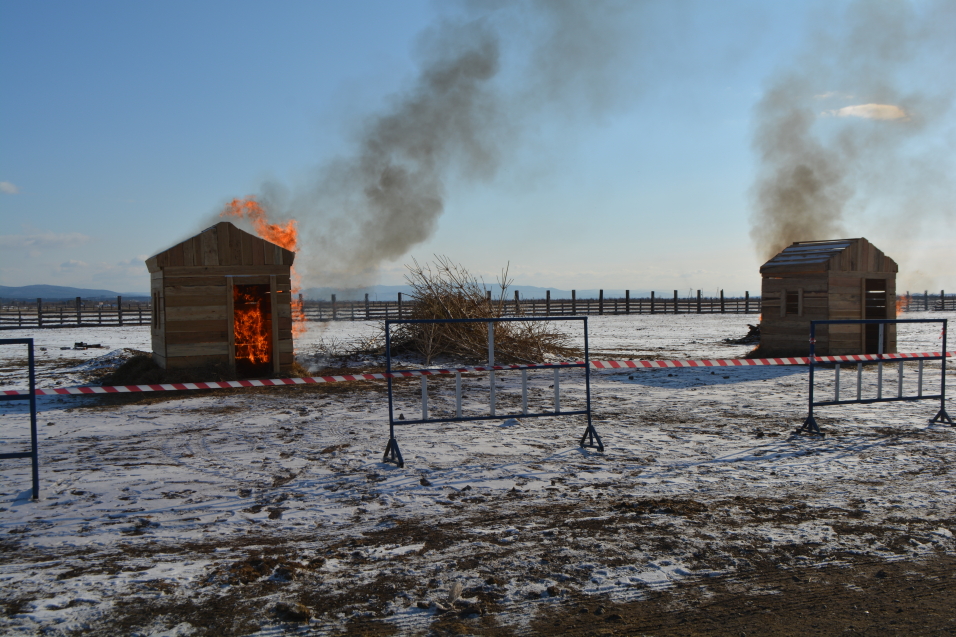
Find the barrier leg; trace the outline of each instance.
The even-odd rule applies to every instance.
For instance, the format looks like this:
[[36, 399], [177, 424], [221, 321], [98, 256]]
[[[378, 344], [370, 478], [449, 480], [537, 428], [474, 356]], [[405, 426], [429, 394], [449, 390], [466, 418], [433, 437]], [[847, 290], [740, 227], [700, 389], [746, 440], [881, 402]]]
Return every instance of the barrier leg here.
[[952, 426], [956, 426], [953, 420], [944, 409], [941, 408], [939, 411], [930, 422], [932, 424], [937, 423], [943, 424], [947, 424]]
[[794, 432], [797, 434], [806, 433], [823, 437], [825, 437], [825, 433], [822, 432], [812, 413], [805, 420], [801, 426]]
[[[946, 401], [946, 391], [947, 341], [947, 332], [948, 320], [944, 319], [941, 334], [943, 355], [941, 361], [940, 400], [940, 409], [930, 422], [931, 424], [936, 423], [947, 424], [951, 426], [956, 426], [953, 420], [947, 413], [945, 409]], [[941, 292], [941, 305], [945, 306], [945, 300]]]
[[394, 437], [391, 437], [388, 442], [383, 459], [383, 463], [394, 463], [400, 468], [404, 468], [404, 462], [397, 441]]
[[[814, 417], [813, 409], [814, 407], [814, 384], [816, 359], [815, 352], [815, 345], [816, 341], [815, 337], [816, 327], [815, 323], [811, 322], [810, 345], [808, 364], [808, 416], [800, 427], [795, 432], [795, 436], [805, 432], [810, 434], [824, 436], [824, 435]], [[837, 393], [839, 390], [839, 381], [837, 378]], [[839, 365], [837, 365], [837, 374], [839, 374]]]
[[596, 431], [589, 417], [587, 427], [582, 437], [581, 437], [579, 445], [585, 448], [595, 448], [600, 452], [604, 452], [604, 447], [600, 437]]

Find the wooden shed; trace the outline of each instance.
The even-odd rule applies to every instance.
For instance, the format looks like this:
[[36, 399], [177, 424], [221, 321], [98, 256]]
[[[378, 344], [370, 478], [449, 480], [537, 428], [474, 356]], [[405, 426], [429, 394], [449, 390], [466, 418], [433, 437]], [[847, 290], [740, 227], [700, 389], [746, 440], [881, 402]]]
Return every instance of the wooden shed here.
[[293, 349], [290, 274], [295, 253], [248, 233], [227, 222], [221, 222], [145, 261], [151, 275], [152, 313], [151, 334], [154, 360], [162, 367], [169, 369], [225, 364], [241, 377], [286, 372], [293, 364]]
[[[897, 264], [864, 238], [835, 240], [795, 242], [761, 266], [762, 283], [761, 356], [806, 356], [809, 352], [810, 320], [869, 319], [896, 318], [896, 284]], [[822, 355], [878, 353], [879, 325], [833, 325], [817, 327], [815, 353]], [[884, 334], [883, 353], [895, 353], [897, 347], [895, 326], [887, 325]]]

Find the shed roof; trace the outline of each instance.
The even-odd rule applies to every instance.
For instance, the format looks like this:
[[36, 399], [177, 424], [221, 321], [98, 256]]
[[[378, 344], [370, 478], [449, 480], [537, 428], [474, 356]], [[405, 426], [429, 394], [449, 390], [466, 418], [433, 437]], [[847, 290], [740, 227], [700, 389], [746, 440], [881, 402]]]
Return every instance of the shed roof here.
[[238, 228], [230, 222], [223, 221], [180, 243], [147, 259], [146, 263], [148, 270], [152, 273], [168, 267], [230, 266], [234, 267], [272, 265], [280, 265], [291, 266], [295, 257], [295, 253]]
[[761, 273], [814, 272], [823, 272], [828, 270], [874, 272], [898, 272], [897, 264], [864, 238], [795, 242], [786, 248], [764, 264], [760, 269]]

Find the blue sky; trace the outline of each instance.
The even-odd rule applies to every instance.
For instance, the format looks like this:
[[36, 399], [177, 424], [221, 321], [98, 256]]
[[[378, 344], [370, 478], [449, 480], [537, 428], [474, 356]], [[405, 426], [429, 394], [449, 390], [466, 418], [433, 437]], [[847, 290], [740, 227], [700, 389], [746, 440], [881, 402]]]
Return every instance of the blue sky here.
[[[0, 284], [16, 286], [43, 283], [141, 292], [149, 285], [142, 259], [204, 228], [231, 198], [281, 191], [273, 211], [280, 220], [293, 213], [304, 232], [298, 258], [307, 285], [401, 283], [404, 263], [442, 253], [490, 280], [508, 263], [516, 283], [555, 287], [759, 291], [760, 246], [749, 236], [762, 160], [753, 147], [758, 103], [790, 74], [840, 85], [808, 85], [795, 99], [815, 110], [814, 134], [835, 149], [840, 134], [881, 136], [879, 162], [842, 155], [852, 182], [841, 230], [847, 236], [865, 236], [901, 264], [901, 288], [955, 287], [951, 256], [956, 237], [953, 196], [954, 120], [951, 101], [956, 68], [944, 47], [899, 53], [879, 82], [850, 86], [856, 79], [840, 70], [866, 67], [867, 46], [849, 50], [854, 24], [867, 23], [869, 9], [852, 3], [662, 2], [613, 4], [569, 40], [581, 49], [548, 48], [549, 11], [534, 3], [334, 2], [16, 2], [0, 1], [0, 59], [3, 80], [0, 120]], [[396, 109], [418, 83], [435, 50], [484, 28], [501, 45], [497, 72], [482, 87], [491, 104], [479, 133], [495, 152], [494, 168], [475, 172], [452, 157], [436, 170], [442, 206], [430, 229], [395, 249], [399, 256], [370, 255], [349, 207], [334, 204], [361, 195], [329, 181], [330, 165], [354, 156], [366, 130]], [[956, 28], [952, 13], [926, 4], [884, 3], [918, 26], [930, 23], [951, 34]], [[852, 107], [874, 103], [892, 107], [896, 96], [902, 116], [886, 119]], [[821, 36], [840, 42], [831, 55]], [[933, 177], [925, 186], [915, 174]]]

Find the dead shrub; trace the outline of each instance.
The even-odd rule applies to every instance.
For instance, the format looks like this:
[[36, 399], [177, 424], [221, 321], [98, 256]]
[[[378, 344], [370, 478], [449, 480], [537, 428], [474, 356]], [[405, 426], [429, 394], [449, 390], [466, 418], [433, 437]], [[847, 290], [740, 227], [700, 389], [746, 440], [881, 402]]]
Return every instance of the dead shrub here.
[[[506, 294], [511, 283], [505, 267], [498, 282], [496, 295], [463, 267], [442, 256], [436, 256], [435, 263], [422, 265], [413, 260], [405, 279], [413, 289], [411, 319], [483, 319], [504, 317]], [[391, 340], [393, 351], [417, 353], [429, 364], [438, 358], [474, 363], [487, 362], [488, 346], [488, 328], [486, 323], [438, 323], [434, 324], [401, 324], [394, 327]], [[570, 338], [549, 322], [502, 322], [494, 324], [495, 363], [543, 363], [549, 358], [566, 358], [581, 355], [571, 344]]]

